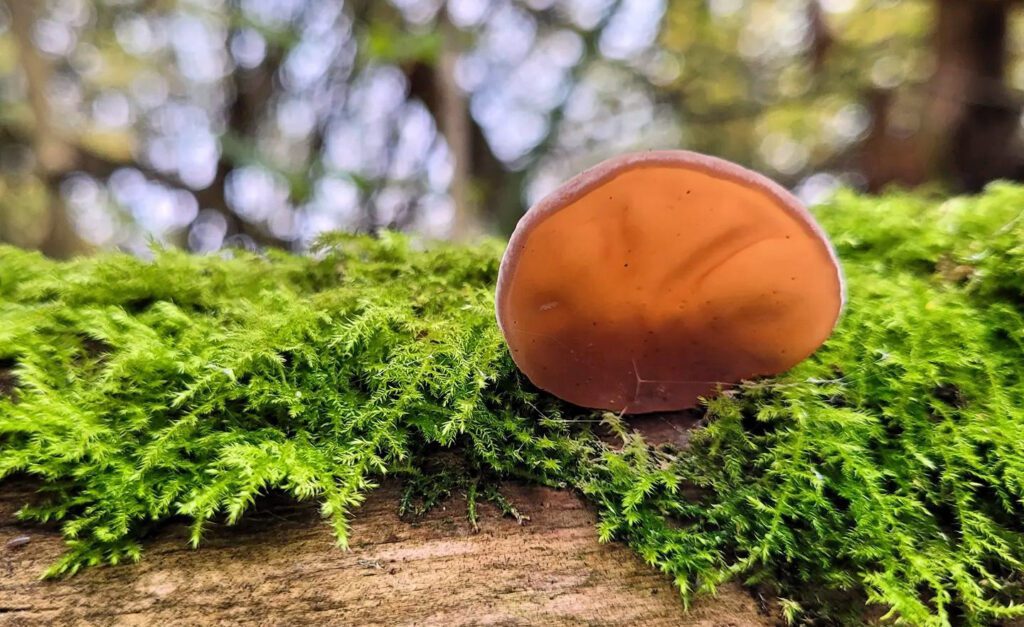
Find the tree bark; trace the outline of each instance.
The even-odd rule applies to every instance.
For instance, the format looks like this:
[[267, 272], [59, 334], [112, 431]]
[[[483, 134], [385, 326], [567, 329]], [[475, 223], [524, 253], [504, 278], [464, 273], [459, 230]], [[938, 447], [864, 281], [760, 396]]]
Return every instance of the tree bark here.
[[56, 530], [13, 523], [13, 512], [32, 495], [29, 484], [8, 482], [0, 488], [0, 625], [100, 624], [104, 625], [245, 624], [471, 625], [475, 624], [764, 626], [776, 624], [779, 616], [761, 609], [761, 603], [736, 584], [723, 587], [717, 596], [700, 598], [688, 614], [672, 584], [621, 544], [601, 545], [597, 543], [594, 513], [569, 491], [509, 485], [503, 491], [531, 520], [524, 526], [500, 516], [490, 504], [481, 504], [480, 532], [475, 534], [465, 519], [465, 502], [457, 498], [413, 524], [397, 517], [398, 487], [390, 483], [372, 493], [352, 522], [350, 551], [337, 549], [328, 526], [321, 521], [314, 505], [267, 498], [236, 527], [213, 529], [199, 550], [188, 549], [185, 524], [169, 524], [149, 540], [140, 564], [91, 568], [67, 580], [38, 581], [39, 573], [61, 553], [62, 545]]

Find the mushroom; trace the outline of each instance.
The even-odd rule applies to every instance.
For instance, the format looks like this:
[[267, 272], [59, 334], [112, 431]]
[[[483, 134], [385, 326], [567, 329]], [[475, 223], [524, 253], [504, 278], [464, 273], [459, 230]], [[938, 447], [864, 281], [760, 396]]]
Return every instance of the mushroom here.
[[499, 269], [496, 297], [497, 321], [518, 367], [538, 387], [576, 405], [625, 413], [641, 413], [689, 408], [721, 388], [756, 376], [782, 373], [810, 355], [829, 337], [844, 304], [844, 285], [837, 258], [825, 234], [793, 194], [761, 175], [721, 159], [685, 151], [659, 151], [624, 155], [608, 160], [568, 181], [529, 210], [517, 225]]

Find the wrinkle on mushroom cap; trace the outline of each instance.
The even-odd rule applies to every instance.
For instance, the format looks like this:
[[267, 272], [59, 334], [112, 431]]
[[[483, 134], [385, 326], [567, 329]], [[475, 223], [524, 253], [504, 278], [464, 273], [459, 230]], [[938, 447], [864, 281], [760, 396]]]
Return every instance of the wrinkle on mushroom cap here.
[[496, 297], [497, 319], [517, 365], [536, 386], [576, 405], [628, 413], [676, 410], [696, 406], [699, 398], [740, 380], [783, 372], [812, 354], [830, 335], [844, 303], [844, 286], [838, 262], [827, 237], [795, 197], [767, 178], [724, 160], [685, 151], [660, 151], [626, 155], [606, 161], [565, 183], [526, 213], [514, 231], [500, 268]]

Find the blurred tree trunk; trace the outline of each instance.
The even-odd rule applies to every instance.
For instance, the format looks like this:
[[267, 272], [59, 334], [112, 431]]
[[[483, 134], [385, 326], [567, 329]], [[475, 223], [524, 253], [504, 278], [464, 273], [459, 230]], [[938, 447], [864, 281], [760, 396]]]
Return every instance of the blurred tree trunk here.
[[444, 47], [452, 47], [449, 59], [435, 65], [419, 61], [406, 67], [405, 71], [409, 84], [409, 97], [420, 99], [431, 113], [447, 143], [455, 161], [451, 193], [456, 205], [456, 221], [452, 234], [454, 238], [463, 238], [495, 225], [502, 231], [508, 230], [506, 216], [513, 215], [512, 226], [521, 214], [519, 187], [522, 181], [521, 173], [509, 172], [491, 150], [482, 128], [471, 116], [466, 96], [454, 81], [454, 62], [457, 56], [450, 40]]
[[32, 40], [36, 18], [35, 11], [39, 3], [34, 0], [8, 0], [12, 31], [16, 39], [20, 64], [25, 78], [29, 103], [34, 119], [32, 143], [34, 151], [36, 176], [44, 182], [48, 197], [45, 216], [49, 223], [46, 236], [40, 244], [41, 251], [50, 257], [65, 258], [85, 251], [87, 247], [74, 230], [61, 199], [59, 191], [61, 180], [75, 165], [75, 150], [53, 125], [47, 92], [52, 69], [48, 61], [40, 55]]
[[[229, 77], [230, 98], [226, 113], [226, 126], [224, 134], [220, 138], [220, 153], [213, 181], [205, 188], [193, 191], [200, 209], [210, 209], [220, 212], [228, 222], [227, 238], [238, 235], [249, 238], [256, 246], [288, 248], [289, 243], [281, 240], [271, 233], [265, 224], [256, 224], [246, 220], [234, 212], [228, 205], [226, 186], [231, 172], [241, 165], [225, 144], [232, 143], [241, 146], [254, 146], [257, 141], [261, 123], [268, 103], [272, 101], [275, 88], [275, 76], [280, 68], [284, 53], [280, 48], [270, 46], [261, 64], [254, 68], [235, 68]], [[230, 10], [241, 12], [239, 0], [232, 0], [229, 4]], [[228, 41], [238, 32], [236, 27], [227, 33]]]
[[237, 166], [232, 155], [227, 154], [224, 144], [226, 140], [250, 146], [256, 142], [264, 107], [272, 98], [274, 87], [274, 76], [280, 65], [281, 53], [276, 50], [270, 50], [265, 60], [259, 67], [251, 69], [236, 69], [230, 76], [232, 96], [227, 112], [227, 122], [225, 135], [221, 137], [221, 151], [213, 181], [205, 188], [195, 191], [194, 194], [201, 209], [212, 209], [221, 213], [229, 223], [227, 236], [242, 235], [251, 239], [254, 244], [263, 247], [280, 247], [285, 248], [289, 245], [276, 237], [264, 226], [248, 222], [228, 207], [226, 186], [230, 174]]
[[1018, 138], [1022, 99], [1006, 86], [1006, 71], [1008, 63], [1008, 22], [1015, 3], [1008, 0], [936, 0], [932, 42], [936, 69], [922, 97], [924, 103], [920, 130], [909, 136], [891, 128], [890, 113], [897, 100], [891, 93], [875, 93], [867, 98], [874, 122], [864, 146], [863, 167], [870, 189], [876, 190], [890, 183], [917, 185], [935, 178], [949, 179], [958, 190], [977, 191], [989, 181], [1001, 178], [1020, 179], [1024, 173], [1024, 156]]
[[466, 97], [456, 80], [455, 75], [459, 46], [456, 40], [460, 33], [449, 21], [446, 10], [441, 10], [439, 27], [442, 39], [435, 77], [437, 81], [438, 103], [438, 123], [447, 143], [454, 165], [450, 193], [455, 206], [455, 213], [451, 234], [452, 239], [464, 240], [480, 232], [479, 216], [472, 187], [472, 133], [469, 108]]
[[[1012, 8], [1010, 2], [991, 0], [940, 0], [936, 31], [939, 77], [953, 75], [944, 91], [938, 91], [942, 98], [955, 102], [956, 95], [962, 96], [956, 108], [944, 108], [951, 118], [939, 120], [949, 125], [948, 148], [944, 151], [945, 161], [940, 167], [951, 172], [955, 180], [968, 191], [978, 191], [989, 181], [1000, 178], [1020, 178], [1022, 162], [1021, 148], [1017, 140], [1020, 121], [1021, 103], [1019, 96], [1008, 88], [1005, 81], [1009, 55], [1008, 24]], [[954, 77], [958, 71], [964, 77], [958, 80]], [[934, 102], [937, 107], [941, 107], [938, 97]]]

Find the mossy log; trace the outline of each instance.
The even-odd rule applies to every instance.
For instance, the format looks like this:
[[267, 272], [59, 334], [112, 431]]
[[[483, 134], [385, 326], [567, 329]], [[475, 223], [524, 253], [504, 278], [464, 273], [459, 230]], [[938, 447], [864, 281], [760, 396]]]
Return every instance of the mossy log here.
[[332, 532], [312, 506], [281, 497], [264, 499], [238, 526], [210, 530], [201, 550], [189, 548], [187, 525], [172, 522], [153, 533], [145, 559], [138, 564], [90, 569], [71, 579], [42, 581], [38, 576], [65, 550], [58, 530], [12, 522], [14, 509], [33, 497], [28, 483], [18, 481], [5, 486], [0, 497], [0, 626], [83, 624], [109, 625], [236, 624], [287, 625], [475, 625], [479, 624], [760, 626], [775, 624], [772, 608], [738, 585], [724, 586], [716, 596], [700, 598], [687, 615], [680, 594], [668, 578], [647, 566], [623, 544], [598, 544], [594, 531], [595, 515], [573, 492], [508, 484], [502, 489], [531, 520], [523, 526], [483, 503], [477, 533], [465, 518], [465, 499], [455, 498], [414, 523], [398, 519], [396, 506], [400, 491], [393, 482], [373, 492], [353, 518], [351, 550], [337, 549]]
[[[699, 409], [685, 443], [636, 434], [638, 420], [569, 406], [533, 387], [515, 368], [495, 321], [494, 288], [502, 244], [428, 246], [398, 235], [326, 237], [314, 255], [230, 252], [211, 257], [157, 250], [150, 261], [112, 253], [58, 264], [14, 249], [0, 248], [0, 481], [8, 513], [21, 503], [10, 487], [30, 476], [40, 492], [18, 518], [39, 525], [16, 530], [41, 539], [1, 550], [35, 568], [11, 570], [0, 619], [32, 603], [104, 622], [95, 608], [146, 608], [146, 576], [177, 571], [174, 596], [194, 606], [151, 617], [217, 618], [246, 607], [255, 620], [322, 598], [327, 608], [314, 618], [358, 623], [405, 608], [411, 620], [516, 620], [642, 622], [700, 620], [681, 612], [679, 596], [697, 605], [736, 582], [759, 582], [778, 591], [778, 610], [795, 624], [861, 624], [868, 604], [906, 624], [936, 626], [995, 624], [1024, 616], [1024, 212], [1024, 186], [996, 185], [980, 197], [949, 200], [901, 194], [865, 198], [844, 193], [817, 211], [842, 261], [848, 287], [847, 307], [832, 338], [810, 358], [780, 376], [724, 386]], [[415, 487], [424, 506], [447, 493], [468, 497], [458, 514], [433, 512], [426, 529], [450, 516], [463, 534], [423, 537], [407, 550], [429, 556], [413, 564], [362, 568], [398, 545], [379, 545], [379, 527], [408, 501], [376, 485], [396, 479]], [[512, 480], [564, 489], [589, 503], [563, 544], [564, 521], [529, 493], [521, 506], [535, 518], [525, 530], [487, 517], [477, 538], [460, 521], [488, 501], [507, 511], [495, 486]], [[283, 494], [310, 507], [266, 511], [267, 495]], [[416, 574], [422, 577], [379, 593], [360, 586]], [[332, 549], [316, 513], [331, 524], [334, 544], [353, 543], [353, 553]], [[642, 570], [645, 563], [667, 574], [678, 593], [669, 595], [665, 580]], [[58, 583], [29, 583], [45, 567]], [[57, 523], [68, 551], [60, 555], [55, 537]], [[360, 609], [373, 598], [389, 600], [380, 608]], [[311, 562], [329, 574], [302, 575]]]

